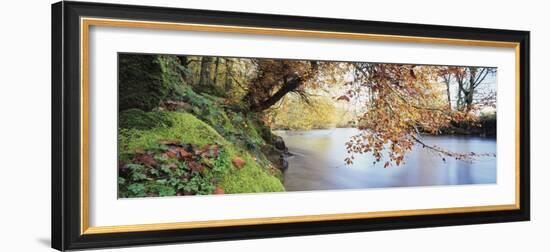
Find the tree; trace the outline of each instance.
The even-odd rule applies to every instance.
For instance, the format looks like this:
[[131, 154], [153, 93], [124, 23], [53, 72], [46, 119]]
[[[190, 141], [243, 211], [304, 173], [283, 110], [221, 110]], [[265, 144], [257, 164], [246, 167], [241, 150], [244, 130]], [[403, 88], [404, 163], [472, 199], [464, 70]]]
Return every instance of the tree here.
[[187, 56], [177, 56], [178, 60], [179, 59], [181, 67], [182, 67], [182, 71], [180, 71], [182, 76], [183, 80], [188, 81], [188, 76], [187, 69], [190, 63]]
[[290, 93], [285, 96], [274, 108], [270, 109], [268, 114], [273, 127], [277, 129], [306, 130], [331, 128], [335, 126], [337, 122], [336, 113], [336, 109], [332, 100], [326, 96], [315, 96], [310, 98], [310, 103], [308, 104], [302, 101], [301, 98], [293, 93]]
[[213, 85], [217, 86], [218, 74], [218, 70], [220, 59], [220, 57], [216, 57], [216, 59], [214, 65], [215, 65], [214, 70]]
[[[467, 74], [473, 84], [467, 87], [473, 91], [484, 80], [487, 70], [474, 70], [456, 67], [450, 67], [444, 70], [436, 67], [394, 64], [348, 63], [321, 63], [313, 61], [271, 60], [255, 60], [255, 76], [249, 83], [245, 100], [252, 112], [261, 112], [273, 106], [289, 93], [296, 93], [305, 104], [310, 103], [311, 97], [307, 90], [318, 88], [333, 75], [343, 76], [352, 75], [354, 80], [346, 82], [346, 92], [336, 99], [345, 101], [362, 100], [366, 108], [354, 123], [361, 133], [351, 138], [346, 147], [351, 155], [345, 161], [349, 163], [353, 162], [353, 154], [371, 153], [377, 161], [382, 161], [383, 151], [387, 152], [389, 160], [385, 163], [385, 167], [394, 164], [399, 165], [403, 162], [405, 155], [416, 144], [428, 149], [439, 155], [465, 160], [472, 159], [479, 155], [475, 153], [454, 153], [439, 147], [426, 144], [420, 134], [424, 132], [434, 135], [439, 134], [440, 130], [450, 126], [452, 122], [474, 121], [476, 115], [472, 111], [473, 99], [462, 90], [463, 99], [468, 109], [454, 111], [450, 105], [450, 93], [451, 73]], [[441, 90], [437, 84], [443, 78], [446, 82], [447, 99], [441, 99]]]
[[213, 58], [208, 56], [205, 56], [201, 58], [199, 81], [198, 86], [199, 84], [199, 90], [203, 91], [208, 90], [211, 86], [212, 88], [211, 69], [211, 65]]
[[441, 77], [442, 80], [445, 85], [446, 89], [446, 96], [448, 105], [448, 109], [451, 110], [452, 109], [451, 94], [451, 88], [450, 88], [453, 76], [453, 74], [450, 68], [451, 67], [446, 66], [444, 67], [440, 67], [439, 69], [439, 73], [438, 73]]
[[293, 92], [297, 94], [307, 103], [309, 97], [305, 91], [305, 86], [315, 78], [318, 71], [318, 63], [315, 61], [277, 60], [263, 59], [254, 60], [256, 73], [256, 77], [251, 80], [248, 86], [248, 91], [244, 98], [248, 104], [251, 111], [256, 112], [260, 112], [269, 108], [275, 104], [289, 92]]
[[457, 109], [466, 111], [467, 112], [472, 110], [474, 105], [474, 96], [477, 90], [480, 86], [485, 80], [487, 76], [496, 72], [496, 68], [482, 67], [454, 67], [452, 70], [454, 73], [455, 78], [458, 84], [457, 103]]
[[224, 89], [225, 93], [227, 93], [231, 90], [233, 89], [233, 82], [232, 84], [233, 79], [232, 75], [233, 65], [233, 61], [231, 60], [226, 59], [225, 62], [225, 67], [226, 71], [225, 72], [225, 76]]
[[440, 76], [436, 68], [427, 66], [387, 64], [353, 63], [355, 80], [348, 84], [348, 89], [340, 100], [352, 100], [362, 93], [371, 93], [371, 98], [365, 101], [366, 111], [358, 119], [357, 125], [360, 133], [351, 138], [346, 147], [351, 156], [345, 159], [347, 163], [353, 163], [353, 154], [372, 153], [376, 161], [382, 161], [383, 151], [386, 150], [389, 158], [384, 167], [394, 164], [399, 165], [403, 162], [405, 155], [416, 144], [433, 151], [438, 155], [451, 157], [464, 160], [472, 158], [478, 154], [472, 153], [456, 153], [434, 146], [428, 145], [423, 141], [420, 132], [426, 132], [437, 135], [441, 128], [449, 126], [452, 121], [471, 120], [472, 114], [449, 109], [447, 102], [441, 102], [440, 92], [434, 84]]

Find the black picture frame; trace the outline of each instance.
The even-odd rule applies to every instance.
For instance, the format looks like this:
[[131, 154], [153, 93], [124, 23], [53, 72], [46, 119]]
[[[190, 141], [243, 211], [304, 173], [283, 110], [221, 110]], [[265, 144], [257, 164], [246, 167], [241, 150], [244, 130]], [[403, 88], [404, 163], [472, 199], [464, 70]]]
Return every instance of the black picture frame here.
[[[529, 42], [530, 36], [528, 31], [489, 29], [416, 24], [276, 15], [142, 6], [73, 2], [57, 2], [52, 5], [52, 165], [52, 212], [52, 247], [59, 250], [65, 250], [164, 243], [243, 239], [382, 230], [519, 221], [530, 220], [530, 127]], [[494, 211], [405, 216], [325, 221], [318, 221], [220, 227], [94, 234], [81, 234], [81, 201], [80, 182], [81, 174], [78, 168], [81, 161], [80, 115], [80, 97], [80, 17], [94, 17], [165, 22], [175, 22], [306, 30], [443, 38], [513, 42], [519, 43], [520, 57], [519, 80], [521, 84], [519, 90], [519, 158], [519, 209]]]

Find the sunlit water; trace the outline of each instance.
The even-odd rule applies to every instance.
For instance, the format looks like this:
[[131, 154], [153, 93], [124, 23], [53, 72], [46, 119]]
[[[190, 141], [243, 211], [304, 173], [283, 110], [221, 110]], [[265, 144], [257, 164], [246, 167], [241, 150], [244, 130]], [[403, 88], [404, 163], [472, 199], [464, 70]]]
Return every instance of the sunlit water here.
[[[374, 159], [369, 153], [355, 156], [354, 164], [350, 166], [344, 165], [344, 158], [348, 156], [344, 144], [350, 137], [358, 132], [355, 128], [340, 128], [336, 129], [301, 131], [276, 131], [275, 133], [283, 137], [289, 150], [293, 155], [288, 158], [289, 166], [284, 175], [284, 185], [287, 191], [375, 188], [392, 187], [445, 185], [476, 184], [483, 184], [496, 183], [496, 157], [481, 157], [472, 162], [461, 161], [446, 157], [446, 161], [432, 152], [417, 145], [406, 157], [405, 163], [400, 166], [392, 166], [384, 169], [384, 162], [373, 164]], [[496, 153], [496, 139], [486, 138], [454, 136], [424, 136], [423, 139], [427, 144], [436, 145], [455, 152]]]

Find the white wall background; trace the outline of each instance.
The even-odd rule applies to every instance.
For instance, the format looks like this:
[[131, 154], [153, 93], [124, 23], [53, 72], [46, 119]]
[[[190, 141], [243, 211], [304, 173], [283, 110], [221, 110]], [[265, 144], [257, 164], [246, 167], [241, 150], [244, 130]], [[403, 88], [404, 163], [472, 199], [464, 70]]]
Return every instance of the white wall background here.
[[[546, 76], [550, 52], [550, 30], [547, 25], [549, 7], [542, 1], [487, 1], [465, 0], [451, 2], [418, 0], [412, 1], [354, 1], [350, 0], [328, 1], [302, 1], [290, 0], [256, 1], [234, 0], [230, 1], [182, 0], [119, 0], [115, 2], [236, 11], [390, 21], [531, 30], [532, 144], [532, 221], [528, 222], [389, 231], [255, 240], [124, 248], [116, 251], [283, 251], [395, 251], [399, 250], [416, 251], [548, 251], [548, 229], [550, 225], [550, 181], [550, 170], [547, 166], [546, 151], [550, 138], [547, 128], [550, 121], [546, 111], [550, 104], [550, 87]], [[0, 173], [0, 251], [49, 251], [50, 234], [50, 48], [50, 0], [29, 0], [25, 1], [6, 1], [0, 9]]]

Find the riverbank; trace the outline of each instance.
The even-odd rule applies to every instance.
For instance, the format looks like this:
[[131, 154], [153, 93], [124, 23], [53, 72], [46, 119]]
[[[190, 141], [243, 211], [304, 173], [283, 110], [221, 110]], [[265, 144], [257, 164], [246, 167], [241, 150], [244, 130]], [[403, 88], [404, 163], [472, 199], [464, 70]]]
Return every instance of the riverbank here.
[[478, 136], [483, 137], [496, 138], [497, 132], [497, 124], [496, 113], [491, 114], [485, 114], [480, 116], [477, 122], [464, 122], [462, 123], [452, 122], [449, 127], [445, 127], [440, 129], [440, 135], [455, 135]]

